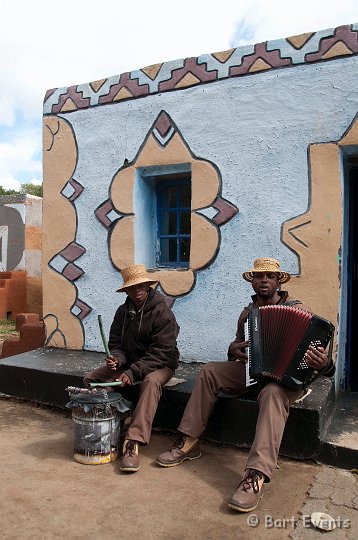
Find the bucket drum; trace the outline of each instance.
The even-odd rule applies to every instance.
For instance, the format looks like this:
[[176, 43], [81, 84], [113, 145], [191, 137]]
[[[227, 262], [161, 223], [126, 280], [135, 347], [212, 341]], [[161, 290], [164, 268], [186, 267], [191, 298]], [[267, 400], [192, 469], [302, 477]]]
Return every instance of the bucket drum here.
[[74, 460], [83, 464], [102, 464], [112, 462], [119, 458], [119, 442], [121, 426], [121, 418], [124, 414], [131, 410], [131, 403], [124, 399], [119, 393], [111, 392], [99, 392], [95, 394], [77, 394], [71, 395], [71, 401], [65, 406], [72, 409], [72, 416], [74, 428]]

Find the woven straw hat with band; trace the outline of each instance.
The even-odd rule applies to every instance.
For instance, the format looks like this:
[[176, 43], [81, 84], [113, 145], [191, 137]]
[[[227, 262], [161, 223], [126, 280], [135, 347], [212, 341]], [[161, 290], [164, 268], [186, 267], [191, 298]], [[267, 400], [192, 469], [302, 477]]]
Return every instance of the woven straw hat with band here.
[[276, 259], [270, 258], [258, 258], [254, 260], [254, 268], [247, 271], [243, 273], [243, 277], [247, 282], [252, 282], [253, 278], [253, 273], [262, 272], [274, 272], [278, 274], [278, 278], [280, 283], [285, 283], [290, 280], [290, 273], [281, 271], [280, 267], [280, 263]]
[[122, 287], [115, 292], [125, 292], [126, 287], [129, 287], [140, 284], [147, 283], [151, 285], [157, 283], [158, 280], [154, 280], [150, 279], [145, 266], [143, 265], [133, 265], [128, 267], [121, 270], [121, 272], [123, 279], [123, 283]]

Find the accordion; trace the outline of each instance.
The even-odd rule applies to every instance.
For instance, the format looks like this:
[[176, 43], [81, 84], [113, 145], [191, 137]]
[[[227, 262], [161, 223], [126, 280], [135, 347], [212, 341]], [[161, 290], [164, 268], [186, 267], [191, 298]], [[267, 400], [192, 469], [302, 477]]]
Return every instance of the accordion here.
[[248, 386], [264, 379], [270, 379], [281, 383], [293, 389], [298, 389], [306, 387], [320, 374], [306, 364], [305, 355], [309, 346], [326, 348], [330, 344], [328, 355], [330, 360], [332, 353], [334, 327], [332, 323], [312, 313], [307, 312], [296, 307], [284, 306], [265, 306], [252, 309], [248, 316], [245, 330], [246, 338], [249, 343], [247, 351], [248, 355], [247, 370], [246, 385]]

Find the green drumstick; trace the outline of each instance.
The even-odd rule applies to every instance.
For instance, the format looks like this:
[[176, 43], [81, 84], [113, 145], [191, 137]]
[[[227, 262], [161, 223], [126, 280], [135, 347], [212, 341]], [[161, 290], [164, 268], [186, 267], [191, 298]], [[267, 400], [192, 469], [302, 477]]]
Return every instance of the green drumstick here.
[[102, 341], [107, 357], [109, 357], [111, 356], [109, 351], [103, 328], [102, 318], [101, 315], [98, 315], [98, 322], [101, 335]]
[[98, 382], [93, 383], [89, 383], [89, 386], [94, 387], [109, 387], [122, 385], [122, 381], [112, 381], [114, 382], [97, 383]]

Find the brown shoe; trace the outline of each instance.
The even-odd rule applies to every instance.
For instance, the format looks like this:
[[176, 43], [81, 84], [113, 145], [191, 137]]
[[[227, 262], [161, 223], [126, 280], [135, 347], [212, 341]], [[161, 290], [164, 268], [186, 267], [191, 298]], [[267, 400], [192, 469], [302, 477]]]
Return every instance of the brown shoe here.
[[234, 493], [228, 502], [230, 508], [240, 512], [250, 512], [256, 508], [262, 496], [262, 489], [265, 477], [261, 472], [254, 469], [247, 469], [247, 470], [243, 479]]
[[159, 455], [156, 459], [157, 464], [163, 467], [172, 467], [180, 464], [186, 460], [193, 460], [199, 458], [201, 454], [199, 443], [197, 439], [194, 439], [194, 443], [190, 446], [190, 437], [183, 435], [182, 434], [175, 442], [171, 450], [163, 453]]
[[139, 445], [136, 441], [128, 439], [124, 441], [123, 454], [120, 463], [120, 471], [125, 472], [134, 472], [138, 471], [140, 467], [139, 462], [139, 453], [138, 449]]

